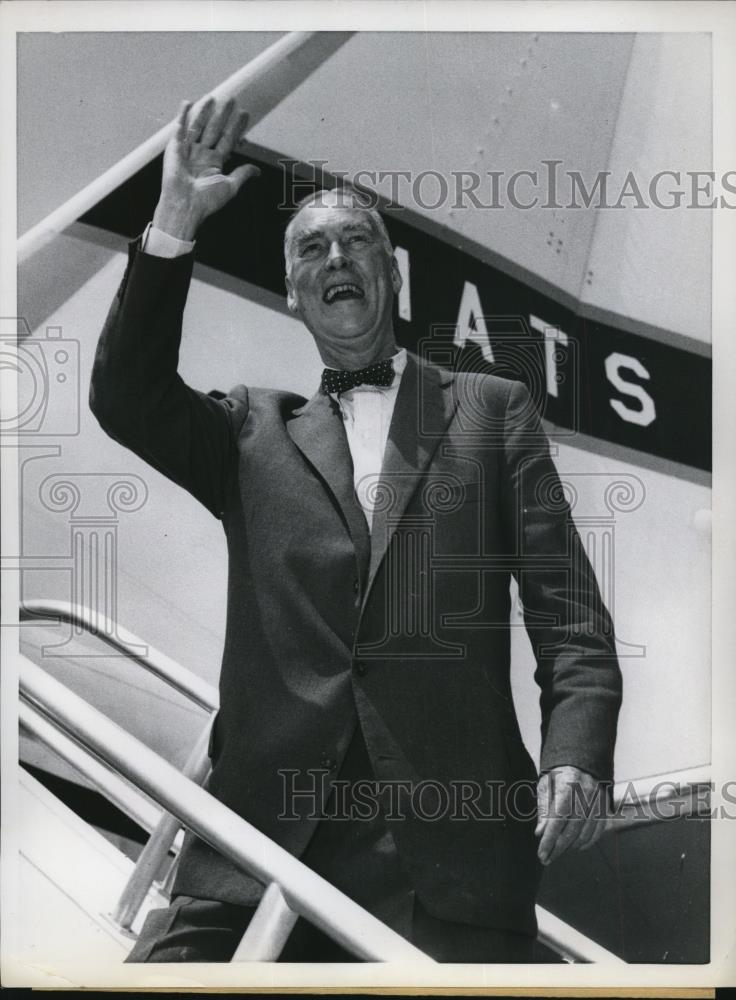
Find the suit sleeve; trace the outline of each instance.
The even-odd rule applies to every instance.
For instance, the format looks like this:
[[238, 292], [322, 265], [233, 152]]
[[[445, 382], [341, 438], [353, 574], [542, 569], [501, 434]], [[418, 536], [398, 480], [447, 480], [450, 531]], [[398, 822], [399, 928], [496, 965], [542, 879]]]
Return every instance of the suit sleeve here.
[[227, 397], [220, 394], [204, 394], [186, 385], [177, 372], [184, 309], [192, 272], [193, 254], [168, 259], [140, 252], [140, 240], [130, 243], [128, 266], [102, 331], [95, 356], [90, 389], [90, 408], [105, 432], [192, 494], [217, 517], [223, 516], [230, 477], [235, 467], [237, 434], [248, 413], [248, 396], [244, 386]]
[[524, 384], [514, 382], [508, 396], [504, 428], [504, 515], [511, 540], [525, 621], [537, 662], [535, 678], [541, 690], [542, 734], [541, 770], [572, 764], [607, 782], [613, 779], [613, 758], [622, 685], [611, 618], [602, 600], [596, 579], [577, 531], [535, 407]]

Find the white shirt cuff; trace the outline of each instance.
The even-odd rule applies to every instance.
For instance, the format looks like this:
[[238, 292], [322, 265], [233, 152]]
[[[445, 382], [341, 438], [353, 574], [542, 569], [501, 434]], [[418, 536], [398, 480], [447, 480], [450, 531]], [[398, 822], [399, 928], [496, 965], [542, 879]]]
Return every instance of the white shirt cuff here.
[[141, 245], [142, 251], [148, 254], [166, 258], [172, 258], [190, 253], [195, 245], [195, 241], [186, 241], [178, 239], [155, 227], [153, 223], [149, 223], [144, 232]]

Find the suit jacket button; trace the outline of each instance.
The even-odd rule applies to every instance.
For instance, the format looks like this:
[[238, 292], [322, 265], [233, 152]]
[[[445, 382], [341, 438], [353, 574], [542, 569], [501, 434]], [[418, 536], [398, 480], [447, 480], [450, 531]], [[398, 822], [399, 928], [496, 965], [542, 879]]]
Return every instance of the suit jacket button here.
[[353, 582], [353, 592], [358, 595], [360, 587], [359, 582], [356, 578]]
[[320, 761], [322, 768], [332, 771], [336, 769], [336, 761], [327, 754], [322, 754]]
[[367, 672], [367, 664], [362, 661], [358, 661], [355, 666], [356, 672], [360, 677], [364, 676]]

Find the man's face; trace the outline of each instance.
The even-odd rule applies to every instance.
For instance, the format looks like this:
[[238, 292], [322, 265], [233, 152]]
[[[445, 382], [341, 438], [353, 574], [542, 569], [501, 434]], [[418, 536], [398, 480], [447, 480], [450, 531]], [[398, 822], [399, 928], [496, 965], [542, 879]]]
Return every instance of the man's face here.
[[370, 214], [361, 208], [319, 205], [302, 209], [294, 221], [290, 246], [291, 274], [286, 279], [289, 309], [299, 315], [314, 337], [324, 360], [339, 367], [361, 367], [394, 350], [392, 318], [393, 297], [402, 284], [395, 260], [390, 256]]

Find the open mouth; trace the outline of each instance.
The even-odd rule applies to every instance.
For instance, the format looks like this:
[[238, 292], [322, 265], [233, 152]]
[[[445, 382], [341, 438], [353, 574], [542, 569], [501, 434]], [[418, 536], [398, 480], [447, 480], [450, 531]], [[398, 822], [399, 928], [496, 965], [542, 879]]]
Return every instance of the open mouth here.
[[364, 299], [364, 292], [360, 287], [352, 283], [344, 283], [332, 286], [325, 290], [323, 297], [323, 301], [328, 304], [332, 304], [338, 301], [343, 301], [351, 299]]

